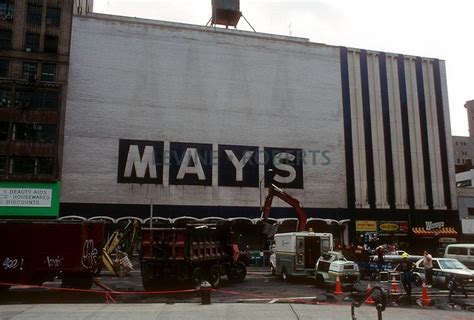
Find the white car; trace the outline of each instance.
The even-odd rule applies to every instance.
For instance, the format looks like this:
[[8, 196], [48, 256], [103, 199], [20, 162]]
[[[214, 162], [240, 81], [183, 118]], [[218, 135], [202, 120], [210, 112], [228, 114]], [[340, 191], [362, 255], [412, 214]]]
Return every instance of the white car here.
[[[433, 258], [433, 287], [442, 288], [449, 288], [450, 282], [454, 277], [461, 278], [470, 279], [470, 281], [474, 281], [474, 271], [469, 269], [463, 264], [457, 260], [448, 258]], [[425, 281], [425, 269], [423, 263], [423, 259], [421, 259], [416, 262], [416, 267], [413, 273], [414, 281], [419, 285]]]
[[331, 251], [323, 254], [317, 261], [315, 269], [315, 275], [316, 285], [319, 287], [323, 287], [327, 285], [334, 285], [338, 276], [342, 286], [351, 286], [360, 280], [360, 272], [357, 264], [352, 261], [348, 261], [340, 252]]

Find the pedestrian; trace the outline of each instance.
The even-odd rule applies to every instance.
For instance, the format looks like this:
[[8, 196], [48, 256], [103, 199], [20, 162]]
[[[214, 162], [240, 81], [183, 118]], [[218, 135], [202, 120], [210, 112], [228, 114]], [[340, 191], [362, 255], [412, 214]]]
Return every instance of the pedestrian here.
[[397, 269], [400, 271], [401, 275], [402, 284], [406, 293], [408, 297], [411, 297], [411, 291], [412, 273], [414, 268], [414, 264], [408, 260], [409, 255], [406, 252], [402, 254], [402, 260], [399, 265]]
[[377, 257], [378, 272], [382, 271], [383, 268], [384, 258], [383, 246], [378, 246], [376, 249]]
[[431, 288], [433, 283], [433, 266], [432, 255], [430, 254], [425, 250], [423, 254], [424, 255], [423, 262], [424, 267], [425, 271], [426, 284], [428, 288]]

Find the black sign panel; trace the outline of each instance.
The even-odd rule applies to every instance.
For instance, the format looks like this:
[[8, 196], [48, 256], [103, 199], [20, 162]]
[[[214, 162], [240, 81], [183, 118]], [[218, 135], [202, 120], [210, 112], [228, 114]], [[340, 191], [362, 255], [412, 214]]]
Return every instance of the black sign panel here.
[[169, 176], [169, 181], [170, 185], [199, 185], [212, 186], [212, 164], [213, 160], [212, 153], [212, 144], [185, 143], [171, 142], [170, 146], [169, 163], [170, 161]]
[[126, 140], [119, 140], [119, 151], [118, 172], [117, 183], [134, 183], [157, 184], [162, 184], [163, 170], [163, 157], [164, 143], [160, 141]]
[[244, 146], [219, 145], [218, 150], [218, 157], [219, 161], [218, 168], [218, 186], [244, 187], [258, 187], [259, 181], [258, 147]]
[[[264, 148], [265, 168], [265, 186], [268, 187], [272, 183], [280, 187], [287, 188], [303, 189], [303, 153], [301, 149], [275, 148]], [[269, 172], [270, 168], [273, 171]]]

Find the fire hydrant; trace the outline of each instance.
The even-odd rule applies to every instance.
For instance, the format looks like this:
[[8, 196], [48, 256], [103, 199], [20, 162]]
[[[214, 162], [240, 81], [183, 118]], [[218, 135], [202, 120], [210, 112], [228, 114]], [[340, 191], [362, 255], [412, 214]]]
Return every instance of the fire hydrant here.
[[202, 282], [200, 290], [201, 294], [201, 301], [203, 305], [211, 304], [211, 295], [212, 287], [210, 283], [206, 281], [205, 281], [203, 282]]

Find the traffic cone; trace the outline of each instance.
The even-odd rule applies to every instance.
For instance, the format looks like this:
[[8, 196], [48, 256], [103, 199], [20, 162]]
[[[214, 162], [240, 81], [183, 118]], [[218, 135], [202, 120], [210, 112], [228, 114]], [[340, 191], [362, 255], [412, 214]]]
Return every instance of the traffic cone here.
[[336, 281], [335, 290], [334, 294], [343, 294], [341, 283], [339, 278], [337, 275]]
[[398, 281], [396, 280], [395, 276], [392, 276], [391, 285], [390, 289], [391, 293], [398, 293], [400, 290], [398, 285]]
[[428, 295], [428, 292], [427, 287], [425, 283], [423, 283], [422, 288], [422, 294], [421, 301], [423, 306], [429, 306], [431, 304], [431, 300]]
[[[370, 295], [366, 301], [367, 304], [374, 304], [375, 302], [372, 297], [372, 295]], [[369, 282], [367, 289], [367, 293], [371, 290], [371, 286]]]

